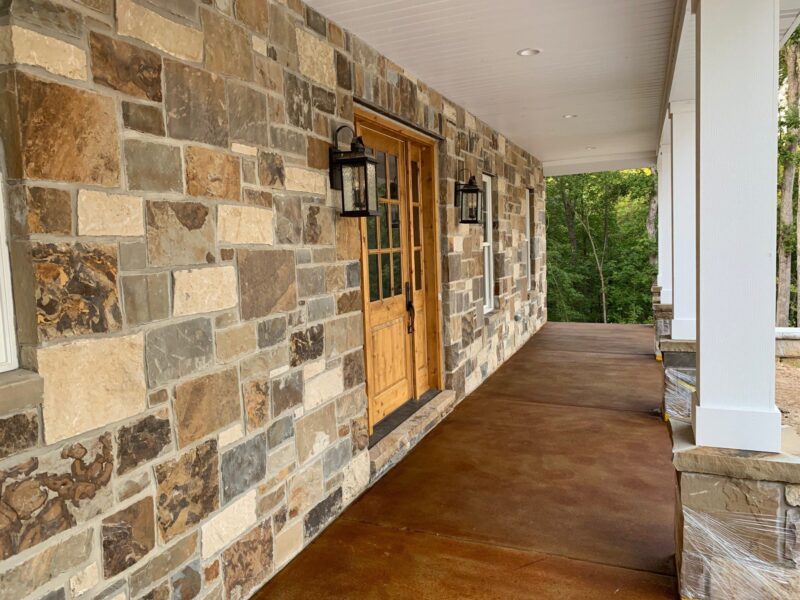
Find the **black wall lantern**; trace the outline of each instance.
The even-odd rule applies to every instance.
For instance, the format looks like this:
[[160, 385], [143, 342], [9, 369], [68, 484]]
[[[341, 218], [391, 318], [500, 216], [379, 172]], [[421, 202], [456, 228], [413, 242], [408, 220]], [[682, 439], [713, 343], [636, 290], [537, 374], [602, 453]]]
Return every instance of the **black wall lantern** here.
[[483, 209], [483, 191], [477, 183], [474, 175], [471, 175], [467, 183], [463, 184], [457, 181], [455, 185], [455, 206], [460, 209], [460, 223], [467, 224], [477, 224], [482, 223], [484, 218]]
[[[361, 137], [355, 135], [355, 131], [348, 125], [343, 125], [336, 130], [333, 145], [330, 150], [330, 178], [331, 188], [342, 191], [342, 206], [341, 215], [347, 217], [361, 217], [378, 216], [377, 173], [377, 160], [368, 154]], [[339, 151], [338, 138], [341, 129], [349, 129], [353, 134], [350, 151]]]

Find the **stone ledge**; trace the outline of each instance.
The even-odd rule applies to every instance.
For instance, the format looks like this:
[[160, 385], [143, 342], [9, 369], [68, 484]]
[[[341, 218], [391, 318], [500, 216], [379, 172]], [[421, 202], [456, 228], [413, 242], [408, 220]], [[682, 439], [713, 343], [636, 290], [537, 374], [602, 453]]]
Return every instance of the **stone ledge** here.
[[692, 340], [663, 339], [661, 342], [661, 349], [665, 352], [683, 352], [692, 353], [696, 352], [696, 342]]
[[671, 428], [673, 447], [673, 464], [677, 471], [720, 475], [735, 478], [792, 483], [800, 483], [800, 436], [790, 427], [783, 427], [782, 432], [782, 451], [778, 453], [770, 453], [695, 446], [691, 423], [671, 419], [669, 423]]
[[457, 403], [456, 392], [449, 390], [441, 392], [394, 430], [369, 450], [370, 464], [370, 485], [374, 483], [396, 464], [428, 433], [451, 412]]
[[659, 319], [673, 319], [673, 304], [664, 304], [658, 303], [653, 305], [654, 318]]
[[0, 374], [0, 415], [12, 413], [22, 409], [37, 406], [42, 403], [43, 391], [43, 380], [37, 373], [22, 369], [18, 369]]

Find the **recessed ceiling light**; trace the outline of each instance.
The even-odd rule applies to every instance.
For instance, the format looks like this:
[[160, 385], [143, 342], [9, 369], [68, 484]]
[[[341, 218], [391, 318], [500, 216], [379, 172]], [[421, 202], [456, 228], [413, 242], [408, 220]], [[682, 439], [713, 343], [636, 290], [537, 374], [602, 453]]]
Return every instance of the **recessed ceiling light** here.
[[515, 52], [520, 56], [534, 56], [540, 54], [542, 50], [535, 48], [524, 48]]
[[568, 113], [561, 116], [565, 119], [571, 119], [579, 117], [577, 116], [579, 115], [575, 114]]
[[596, 150], [597, 148], [596, 146], [588, 145], [590, 146], [586, 146], [586, 150]]

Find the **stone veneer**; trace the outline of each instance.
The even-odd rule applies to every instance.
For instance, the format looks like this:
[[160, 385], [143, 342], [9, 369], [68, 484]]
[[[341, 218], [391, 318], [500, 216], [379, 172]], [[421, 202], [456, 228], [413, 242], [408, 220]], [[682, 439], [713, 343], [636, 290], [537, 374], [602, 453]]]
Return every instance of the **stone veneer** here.
[[[19, 392], [0, 391], [0, 598], [246, 598], [283, 566], [392, 463], [392, 451], [368, 456], [357, 221], [338, 218], [335, 195], [328, 191], [327, 152], [333, 129], [353, 120], [355, 100], [378, 108], [437, 136], [445, 386], [457, 400], [476, 387], [546, 321], [543, 175], [538, 160], [298, 0], [0, 0], [0, 123], [21, 366], [39, 373], [0, 378]], [[495, 311], [483, 315], [481, 227], [458, 225], [453, 200], [454, 177], [463, 168], [495, 176]], [[406, 449], [445, 415], [452, 401], [444, 398], [397, 435]], [[529, 293], [525, 275], [524, 204], [528, 187], [532, 190], [534, 281]]]

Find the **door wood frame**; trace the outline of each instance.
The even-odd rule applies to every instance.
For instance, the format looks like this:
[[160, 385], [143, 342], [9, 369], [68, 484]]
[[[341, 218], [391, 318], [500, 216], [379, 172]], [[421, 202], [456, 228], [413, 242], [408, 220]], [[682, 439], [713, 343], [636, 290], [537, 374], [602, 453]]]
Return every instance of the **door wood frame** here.
[[[441, 243], [438, 205], [439, 189], [438, 156], [438, 140], [360, 105], [355, 105], [354, 110], [354, 126], [364, 125], [372, 129], [385, 132], [421, 147], [424, 156], [421, 162], [422, 198], [420, 205], [424, 216], [422, 233], [425, 237], [424, 252], [425, 294], [427, 342], [430, 387], [441, 390], [444, 386], [444, 378], [441, 294], [442, 290], [440, 256]], [[370, 374], [367, 366], [372, 348], [366, 320], [370, 302], [368, 294], [364, 293], [362, 281], [362, 308], [365, 321], [364, 332], [365, 365], [368, 394]], [[374, 426], [372, 411], [368, 409], [369, 432]], [[363, 250], [367, 244], [362, 240], [362, 274], [366, 260]], [[362, 218], [360, 230], [362, 239], [367, 234]], [[410, 172], [410, 159], [403, 168]]]

